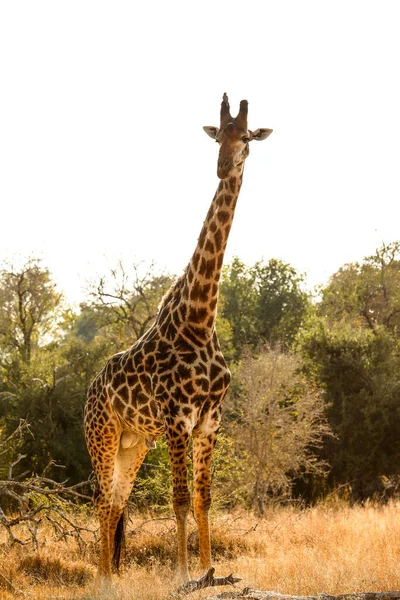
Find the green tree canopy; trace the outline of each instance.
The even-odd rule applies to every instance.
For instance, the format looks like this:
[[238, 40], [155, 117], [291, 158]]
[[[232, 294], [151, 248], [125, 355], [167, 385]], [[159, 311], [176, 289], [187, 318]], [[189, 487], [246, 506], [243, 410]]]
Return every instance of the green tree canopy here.
[[322, 455], [331, 464], [330, 483], [332, 487], [350, 483], [354, 500], [364, 499], [371, 496], [381, 488], [381, 480], [383, 476], [389, 477], [397, 474], [400, 461], [400, 355], [398, 342], [387, 328], [381, 326], [370, 329], [341, 321], [336, 323], [329, 322], [325, 319], [316, 318], [302, 334], [300, 340], [301, 351], [305, 362], [305, 374], [323, 388], [329, 423], [335, 436], [325, 446]]
[[17, 353], [20, 359], [26, 363], [30, 362], [33, 349], [45, 341], [46, 336], [53, 334], [56, 327], [62, 300], [62, 295], [56, 290], [56, 286], [48, 269], [42, 266], [40, 260], [32, 258], [20, 268], [16, 268], [11, 265], [4, 266], [0, 273], [0, 344], [3, 353]]
[[377, 249], [374, 255], [365, 258], [362, 263], [350, 263], [343, 266], [332, 276], [328, 285], [322, 292], [322, 298], [318, 308], [319, 314], [325, 316], [332, 321], [344, 320], [367, 327], [374, 331], [381, 325], [393, 331], [398, 331], [400, 326], [400, 242], [392, 242]]
[[309, 295], [303, 289], [304, 279], [290, 265], [276, 259], [271, 259], [266, 263], [259, 261], [249, 268], [236, 256], [230, 264], [225, 267], [222, 278], [221, 293], [223, 300], [221, 311], [222, 316], [228, 320], [232, 329], [232, 340], [237, 358], [245, 346], [255, 347], [264, 342], [272, 343], [278, 341], [287, 346], [292, 343], [307, 313], [310, 303]]

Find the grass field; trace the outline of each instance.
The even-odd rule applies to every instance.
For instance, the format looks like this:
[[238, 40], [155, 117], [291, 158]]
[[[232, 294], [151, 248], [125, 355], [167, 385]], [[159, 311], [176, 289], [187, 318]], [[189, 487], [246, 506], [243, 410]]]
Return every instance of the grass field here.
[[[232, 574], [243, 579], [238, 588], [248, 587], [300, 595], [308, 595], [324, 592], [335, 594], [347, 592], [396, 590], [400, 588], [400, 502], [382, 506], [368, 505], [364, 507], [325, 506], [304, 510], [289, 508], [272, 509], [262, 518], [240, 512], [227, 515], [213, 515], [213, 553], [217, 576]], [[57, 541], [50, 527], [39, 532], [40, 547], [37, 553], [27, 547], [15, 546], [10, 549], [5, 532], [0, 530], [0, 573], [28, 598], [36, 600], [65, 599], [89, 600], [98, 596], [92, 586], [98, 549], [97, 545], [90, 540], [80, 548], [75, 540]], [[177, 587], [173, 570], [176, 562], [175, 545], [175, 525], [172, 519], [155, 520], [144, 516], [131, 519], [128, 530], [127, 548], [121, 576], [115, 576], [115, 596], [123, 600], [158, 600], [164, 598]], [[190, 547], [192, 576], [199, 576], [195, 524], [191, 521]], [[16, 597], [9, 589], [6, 580], [0, 579], [0, 598], [6, 600]], [[190, 595], [193, 600], [201, 599], [210, 594], [210, 589]], [[86, 523], [95, 528], [97, 522], [93, 520]]]

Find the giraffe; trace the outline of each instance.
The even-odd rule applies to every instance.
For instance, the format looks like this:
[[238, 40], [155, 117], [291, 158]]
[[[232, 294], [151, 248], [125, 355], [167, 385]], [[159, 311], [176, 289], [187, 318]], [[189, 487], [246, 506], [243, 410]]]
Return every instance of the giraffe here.
[[230, 373], [220, 349], [215, 329], [219, 284], [225, 250], [242, 181], [244, 163], [249, 153], [249, 143], [253, 140], [262, 140], [272, 133], [270, 129], [249, 130], [247, 126], [248, 102], [242, 99], [237, 117], [231, 117], [228, 97], [224, 93], [220, 115], [220, 127], [204, 127], [205, 132], [220, 145], [217, 173], [220, 181], [199, 236], [196, 248], [187, 267], [161, 301], [154, 324], [132, 347], [111, 357], [92, 383], [88, 391], [84, 420], [86, 442], [97, 481], [94, 498], [100, 523], [100, 554], [96, 581], [102, 584], [111, 581], [111, 560], [118, 567], [124, 512], [136, 475], [147, 452], [154, 447], [157, 439], [165, 432], [172, 471], [173, 489], [173, 505], [177, 524], [178, 574], [181, 581], [189, 581], [187, 543], [187, 518], [190, 506], [190, 495], [187, 478], [187, 452], [190, 436], [193, 442], [193, 507], [198, 529], [200, 553], [200, 568], [206, 572], [211, 566], [211, 553], [209, 520], [211, 473], [211, 461], [221, 418], [221, 406], [230, 382]]

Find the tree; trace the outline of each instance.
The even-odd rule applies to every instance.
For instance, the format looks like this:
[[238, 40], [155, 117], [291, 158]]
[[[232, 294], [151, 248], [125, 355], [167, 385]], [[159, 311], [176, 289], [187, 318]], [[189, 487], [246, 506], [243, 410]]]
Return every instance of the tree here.
[[125, 345], [131, 344], [142, 336], [151, 325], [157, 313], [159, 303], [174, 281], [174, 277], [168, 274], [160, 274], [155, 272], [155, 267], [152, 263], [148, 269], [144, 269], [142, 263], [134, 263], [128, 271], [120, 261], [110, 272], [107, 276], [102, 276], [99, 281], [90, 283], [88, 289], [89, 302], [81, 307], [83, 311], [88, 316], [88, 309], [92, 309], [91, 316], [96, 312], [96, 319], [103, 332], [107, 331]]
[[276, 259], [271, 259], [267, 264], [260, 261], [248, 268], [239, 258], [235, 257], [231, 263], [225, 267], [222, 278], [221, 293], [223, 301], [221, 315], [229, 321], [232, 329], [232, 341], [238, 358], [245, 346], [257, 347], [261, 342], [273, 343], [278, 341], [288, 347], [292, 342], [307, 313], [310, 303], [308, 294], [302, 289], [304, 281], [302, 276], [297, 274], [293, 267]]
[[305, 372], [315, 383], [323, 388], [328, 418], [334, 437], [325, 444], [321, 456], [327, 459], [332, 466], [328, 482], [332, 487], [350, 483], [354, 500], [366, 499], [382, 489], [382, 477], [390, 477], [397, 474], [400, 456], [400, 354], [398, 342], [391, 331], [384, 327], [375, 325], [373, 329], [343, 321], [335, 323], [317, 317], [301, 335], [299, 341], [305, 365]]
[[257, 304], [256, 275], [254, 268], [247, 267], [238, 257], [234, 257], [231, 263], [224, 267], [221, 282], [221, 295], [223, 299], [223, 307], [220, 311], [221, 315], [230, 323], [232, 330], [232, 339], [236, 352], [236, 358], [240, 355], [242, 348], [249, 345], [255, 345], [258, 341], [258, 335], [256, 321]]
[[328, 459], [332, 467], [328, 483], [333, 487], [347, 483], [351, 486], [353, 498], [358, 500], [369, 497], [382, 490], [382, 480], [397, 475], [400, 456], [400, 355], [399, 346], [400, 306], [400, 242], [392, 242], [377, 249], [374, 255], [367, 257], [360, 263], [349, 263], [340, 268], [331, 278], [325, 289], [321, 290], [321, 300], [316, 309], [317, 316], [310, 320], [298, 337], [299, 347], [305, 363], [305, 372], [315, 383], [323, 388], [329, 422], [335, 435], [323, 448], [322, 456]]
[[21, 419], [27, 419], [31, 424], [31, 435], [24, 438], [20, 451], [25, 457], [18, 465], [18, 472], [27, 471], [40, 474], [52, 461], [63, 466], [62, 471], [52, 466], [46, 471], [55, 479], [66, 478], [73, 482], [86, 478], [91, 470], [90, 462], [83, 434], [83, 414], [87, 388], [94, 376], [104, 365], [106, 359], [110, 354], [110, 346], [108, 340], [96, 339], [89, 344], [79, 339], [69, 335], [67, 337], [41, 348], [34, 353], [29, 364], [23, 363], [15, 373], [10, 365], [6, 379], [7, 368], [3, 372], [3, 379], [0, 383], [0, 421], [4, 435], [9, 435]]
[[276, 259], [272, 259], [266, 264], [256, 262], [256, 278], [259, 297], [257, 315], [258, 330], [262, 339], [272, 342], [280, 341], [286, 346], [291, 345], [307, 313], [310, 303], [309, 294], [303, 289], [304, 281], [303, 276], [298, 274], [295, 269], [288, 264]]
[[15, 268], [11, 265], [5, 266], [0, 273], [0, 344], [4, 353], [17, 353], [18, 357], [25, 363], [29, 363], [34, 349], [55, 331], [63, 296], [56, 290], [56, 286], [48, 269], [41, 266], [40, 260], [32, 258], [20, 268]]
[[365, 258], [362, 263], [350, 263], [343, 266], [332, 276], [328, 285], [322, 292], [322, 298], [318, 308], [319, 314], [335, 321], [343, 319], [356, 325], [367, 327], [374, 332], [381, 325], [393, 331], [398, 332], [400, 325], [400, 242], [392, 242], [377, 249], [374, 255]]
[[240, 362], [236, 372], [236, 389], [230, 395], [226, 404], [226, 429], [234, 443], [236, 454], [240, 459], [242, 469], [239, 478], [241, 486], [246, 490], [249, 505], [263, 512], [266, 501], [271, 497], [290, 495], [295, 478], [306, 473], [321, 474], [325, 469], [326, 465], [323, 460], [317, 458], [316, 451], [329, 431], [324, 413], [324, 404], [318, 389], [307, 381], [301, 371], [301, 361], [297, 356], [286, 354], [275, 348], [263, 350], [258, 356], [246, 355]]
[[87, 477], [90, 467], [82, 430], [83, 410], [87, 386], [114, 349], [108, 339], [96, 339], [90, 342], [73, 335], [74, 325], [78, 318], [72, 311], [65, 311], [62, 296], [57, 290], [49, 271], [39, 260], [31, 259], [22, 268], [4, 267], [0, 275], [0, 434], [7, 436], [16, 428], [21, 419], [27, 419], [31, 424], [32, 436], [26, 436], [20, 450], [25, 457], [19, 463], [15, 470], [41, 473], [52, 460], [64, 466], [64, 471], [49, 469], [57, 477], [68, 477], [74, 481]]

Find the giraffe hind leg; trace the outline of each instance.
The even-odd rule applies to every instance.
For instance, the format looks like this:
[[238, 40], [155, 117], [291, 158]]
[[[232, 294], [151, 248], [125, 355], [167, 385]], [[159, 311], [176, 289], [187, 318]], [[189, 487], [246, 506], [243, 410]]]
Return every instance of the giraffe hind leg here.
[[114, 482], [112, 500], [112, 505], [110, 518], [109, 537], [110, 548], [113, 548], [112, 563], [114, 567], [118, 570], [121, 556], [121, 551], [124, 546], [126, 516], [126, 506], [137, 474], [145, 456], [148, 451], [148, 446], [144, 437], [138, 435], [132, 447], [124, 448], [121, 443], [115, 459], [114, 476]]
[[111, 582], [111, 563], [110, 558], [111, 550], [109, 534], [111, 513], [113, 500], [113, 478], [115, 458], [118, 450], [120, 434], [114, 424], [108, 422], [107, 427], [107, 434], [105, 435], [103, 431], [95, 433], [94, 426], [86, 430], [86, 437], [87, 445], [96, 476], [96, 487], [93, 498], [98, 514], [100, 530], [100, 552], [96, 580], [97, 585], [106, 586]]
[[[112, 505], [112, 477], [98, 474], [97, 477], [98, 486], [96, 496], [94, 499], [96, 506], [99, 520], [100, 530], [100, 554], [96, 579], [97, 583], [102, 585], [111, 580], [111, 549], [109, 532], [110, 528], [110, 521]], [[112, 466], [110, 463], [107, 475], [111, 472]]]
[[91, 436], [87, 437], [88, 448], [91, 455], [96, 476], [97, 482], [94, 498], [98, 514], [100, 529], [100, 553], [96, 581], [102, 587], [111, 581], [111, 563], [118, 568], [124, 534], [124, 521], [123, 514], [137, 473], [148, 450], [145, 438], [137, 436], [128, 436], [129, 442], [115, 430], [112, 443], [108, 439], [108, 445], [104, 446], [103, 440]]

